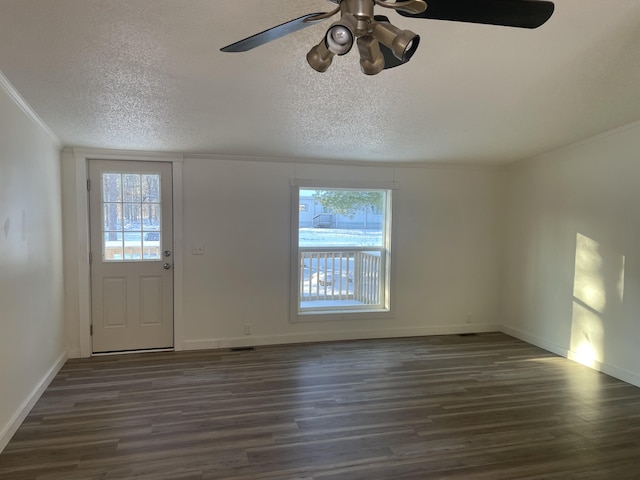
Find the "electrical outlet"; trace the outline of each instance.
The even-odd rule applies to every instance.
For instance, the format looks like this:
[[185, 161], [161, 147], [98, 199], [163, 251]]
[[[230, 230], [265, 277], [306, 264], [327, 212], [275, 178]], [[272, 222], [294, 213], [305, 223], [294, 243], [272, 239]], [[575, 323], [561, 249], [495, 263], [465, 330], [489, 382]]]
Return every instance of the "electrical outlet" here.
[[204, 245], [194, 245], [192, 249], [192, 255], [204, 255]]
[[472, 314], [468, 313], [466, 315], [466, 323], [471, 323], [471, 315]]
[[244, 334], [247, 335], [251, 335], [252, 333], [251, 324], [245, 324], [244, 327]]

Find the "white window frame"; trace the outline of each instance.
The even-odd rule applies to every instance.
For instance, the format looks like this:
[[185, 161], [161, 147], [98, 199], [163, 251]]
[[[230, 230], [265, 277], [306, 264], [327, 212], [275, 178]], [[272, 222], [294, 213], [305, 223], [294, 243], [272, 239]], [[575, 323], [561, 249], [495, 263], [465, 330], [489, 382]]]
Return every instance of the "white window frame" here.
[[[394, 233], [397, 229], [397, 219], [394, 214], [397, 197], [398, 184], [394, 182], [373, 182], [296, 179], [291, 181], [291, 199], [290, 278], [290, 321], [294, 323], [299, 322], [317, 321], [389, 319], [394, 317], [395, 293], [395, 263], [392, 259], [392, 247], [394, 243]], [[386, 222], [383, 235], [383, 261], [382, 272], [384, 279], [384, 287], [381, 293], [381, 301], [379, 305], [373, 306], [357, 306], [323, 307], [300, 310], [299, 287], [300, 283], [299, 220], [299, 214], [300, 190], [311, 190], [334, 189], [357, 190], [385, 190], [387, 195], [384, 215]]]

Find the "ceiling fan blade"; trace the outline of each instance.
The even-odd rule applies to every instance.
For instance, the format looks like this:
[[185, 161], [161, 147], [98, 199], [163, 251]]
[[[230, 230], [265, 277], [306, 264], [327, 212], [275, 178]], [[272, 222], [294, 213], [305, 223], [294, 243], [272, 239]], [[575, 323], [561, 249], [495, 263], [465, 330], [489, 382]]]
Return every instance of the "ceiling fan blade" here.
[[525, 28], [537, 28], [546, 22], [551, 16], [554, 10], [554, 5], [551, 1], [533, 0], [427, 0], [428, 7], [424, 13], [414, 14], [398, 11], [400, 15], [408, 17], [487, 24]]
[[313, 17], [325, 14], [327, 12], [319, 12], [307, 14], [295, 19], [276, 26], [231, 44], [220, 49], [223, 52], [244, 52], [285, 36], [307, 27], [315, 24], [325, 19], [325, 17], [317, 21], [309, 20]]

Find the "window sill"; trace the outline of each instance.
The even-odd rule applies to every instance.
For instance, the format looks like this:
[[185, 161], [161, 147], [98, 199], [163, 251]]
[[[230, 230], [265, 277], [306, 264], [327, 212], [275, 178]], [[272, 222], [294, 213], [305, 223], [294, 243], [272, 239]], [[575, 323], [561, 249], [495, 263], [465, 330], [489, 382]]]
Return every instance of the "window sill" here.
[[386, 309], [364, 309], [362, 310], [351, 310], [335, 311], [335, 310], [324, 312], [316, 310], [305, 312], [298, 312], [292, 319], [293, 323], [300, 322], [329, 321], [367, 320], [390, 319], [394, 318], [393, 311]]

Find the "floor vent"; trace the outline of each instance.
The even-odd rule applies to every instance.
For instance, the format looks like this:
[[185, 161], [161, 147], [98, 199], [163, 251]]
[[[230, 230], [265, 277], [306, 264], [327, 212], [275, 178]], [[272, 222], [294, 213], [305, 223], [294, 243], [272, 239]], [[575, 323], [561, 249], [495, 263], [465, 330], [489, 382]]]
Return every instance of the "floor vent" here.
[[477, 333], [463, 333], [458, 335], [461, 337], [475, 336], [479, 336], [478, 335]]
[[233, 352], [242, 351], [251, 351], [255, 350], [255, 348], [250, 346], [248, 347], [234, 347], [230, 348], [230, 351], [235, 351]]

